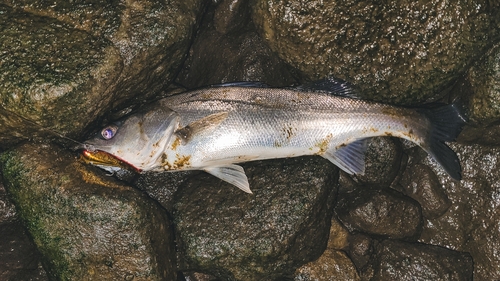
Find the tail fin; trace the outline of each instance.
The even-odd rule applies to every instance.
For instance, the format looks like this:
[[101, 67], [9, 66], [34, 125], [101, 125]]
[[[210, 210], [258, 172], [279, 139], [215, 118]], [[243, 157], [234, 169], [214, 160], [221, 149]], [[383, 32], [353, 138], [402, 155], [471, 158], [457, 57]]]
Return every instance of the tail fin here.
[[454, 180], [461, 180], [461, 169], [458, 157], [454, 151], [445, 144], [445, 141], [455, 141], [466, 121], [466, 118], [462, 107], [457, 103], [447, 105], [432, 109], [422, 110], [422, 113], [427, 117], [431, 124], [431, 128], [428, 137], [428, 141], [425, 149], [443, 168]]

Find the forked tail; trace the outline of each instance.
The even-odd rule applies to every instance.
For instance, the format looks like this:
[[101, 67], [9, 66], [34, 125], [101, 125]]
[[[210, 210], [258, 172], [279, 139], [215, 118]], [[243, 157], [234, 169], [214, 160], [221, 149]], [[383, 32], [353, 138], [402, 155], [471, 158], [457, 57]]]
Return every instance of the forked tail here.
[[421, 112], [427, 117], [431, 124], [431, 127], [427, 138], [426, 145], [422, 147], [434, 158], [453, 179], [457, 180], [461, 180], [461, 168], [458, 157], [454, 151], [445, 144], [445, 142], [455, 141], [466, 121], [466, 118], [461, 106], [456, 103], [432, 109], [426, 109]]

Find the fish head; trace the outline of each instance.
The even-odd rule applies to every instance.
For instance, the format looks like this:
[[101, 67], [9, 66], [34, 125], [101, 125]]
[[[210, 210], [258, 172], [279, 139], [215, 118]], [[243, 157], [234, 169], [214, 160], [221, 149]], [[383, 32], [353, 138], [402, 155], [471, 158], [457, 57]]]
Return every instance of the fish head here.
[[84, 142], [84, 148], [81, 158], [84, 162], [98, 166], [112, 173], [126, 166], [130, 166], [138, 171], [146, 171], [155, 169], [158, 163], [165, 148], [171, 141], [175, 130], [179, 125], [180, 118], [176, 112], [170, 109], [157, 105], [129, 116], [123, 120], [115, 122], [103, 128], [92, 138]]

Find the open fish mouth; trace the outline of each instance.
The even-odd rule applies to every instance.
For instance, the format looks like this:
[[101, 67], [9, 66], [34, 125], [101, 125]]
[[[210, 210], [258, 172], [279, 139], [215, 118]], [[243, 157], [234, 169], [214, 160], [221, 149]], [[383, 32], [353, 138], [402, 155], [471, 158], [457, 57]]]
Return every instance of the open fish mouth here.
[[93, 150], [95, 151], [84, 149], [80, 155], [79, 159], [85, 163], [97, 166], [106, 169], [106, 167], [115, 168], [110, 170], [116, 170], [116, 168], [121, 169], [134, 170], [140, 173], [140, 170], [136, 168], [132, 165], [125, 161], [113, 155], [103, 151], [99, 150]]

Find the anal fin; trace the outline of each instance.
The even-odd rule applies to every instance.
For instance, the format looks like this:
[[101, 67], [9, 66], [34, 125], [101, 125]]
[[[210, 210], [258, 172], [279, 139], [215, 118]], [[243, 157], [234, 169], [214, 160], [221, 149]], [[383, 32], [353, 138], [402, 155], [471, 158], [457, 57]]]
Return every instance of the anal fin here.
[[344, 171], [349, 174], [363, 174], [365, 169], [365, 154], [367, 146], [367, 138], [359, 139], [340, 148], [336, 149], [331, 148], [325, 152], [322, 156], [327, 159], [334, 164]]
[[208, 173], [214, 176], [235, 186], [247, 193], [253, 194], [249, 186], [248, 179], [242, 167], [238, 165], [231, 164], [226, 166], [220, 166], [207, 168], [203, 169]]

